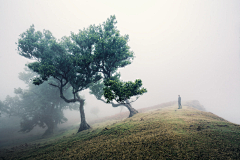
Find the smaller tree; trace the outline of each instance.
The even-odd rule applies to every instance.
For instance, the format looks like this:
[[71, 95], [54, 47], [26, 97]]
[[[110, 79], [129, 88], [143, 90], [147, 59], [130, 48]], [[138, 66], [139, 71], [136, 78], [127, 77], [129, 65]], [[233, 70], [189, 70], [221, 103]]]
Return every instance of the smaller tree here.
[[[131, 117], [135, 114], [139, 112], [131, 106], [131, 103], [135, 101], [139, 98], [140, 95], [147, 92], [146, 88], [141, 88], [143, 82], [139, 79], [135, 80], [135, 82], [124, 82], [119, 80], [120, 74], [114, 74], [116, 75], [110, 78], [112, 79], [106, 80], [104, 82], [100, 81], [90, 86], [90, 94], [93, 94], [97, 99], [102, 101], [105, 103], [111, 103], [113, 108], [114, 107], [125, 106], [129, 111], [130, 112], [129, 117]], [[136, 96], [136, 100], [129, 100], [135, 96]], [[114, 103], [113, 100], [117, 101], [117, 103]], [[106, 100], [103, 99], [105, 98]]]
[[[104, 89], [103, 91], [104, 85], [104, 84], [102, 80], [97, 81], [99, 82], [93, 83], [91, 84], [89, 88], [90, 89], [89, 93], [94, 95], [97, 99], [98, 100], [103, 101], [101, 102], [107, 103], [103, 95], [104, 95]], [[113, 108], [114, 107], [125, 106], [124, 104], [117, 104], [119, 103], [110, 102]]]
[[[95, 58], [94, 64], [96, 65], [103, 76], [104, 80], [103, 84], [94, 84], [91, 91], [96, 97], [98, 99], [104, 102], [106, 102], [101, 98], [102, 94], [107, 99], [107, 103], [111, 103], [113, 107], [117, 107], [123, 105], [129, 109], [130, 113], [130, 117], [138, 112], [131, 106], [130, 101], [129, 101], [131, 97], [140, 95], [146, 92], [146, 89], [141, 89], [139, 85], [141, 85], [141, 79], [134, 82], [121, 82], [119, 79], [120, 75], [121, 74], [117, 73], [118, 68], [122, 68], [130, 64], [134, 58], [134, 52], [130, 50], [130, 46], [128, 45], [129, 37], [128, 35], [120, 35], [120, 31], [118, 30], [116, 25], [117, 23], [115, 15], [109, 17], [103, 24], [96, 27], [96, 31], [98, 37], [98, 41], [94, 45], [94, 60]], [[117, 100], [118, 104], [114, 104], [113, 101], [114, 99]], [[102, 89], [97, 89], [101, 87]], [[104, 87], [101, 86], [106, 86], [106, 88]]]
[[[63, 110], [69, 108], [73, 108], [78, 109], [78, 106], [64, 102], [58, 95], [59, 95], [59, 90], [52, 86], [48, 85], [48, 82], [54, 81], [56, 81], [50, 78], [47, 82], [44, 82], [41, 86], [36, 86], [31, 83], [28, 84], [29, 88], [24, 90], [20, 89], [22, 88], [15, 89], [15, 93], [19, 96], [20, 100], [20, 104], [22, 111], [22, 112], [19, 116], [21, 117], [21, 121], [20, 125], [21, 129], [20, 132], [29, 132], [36, 126], [43, 128], [47, 127], [47, 129], [43, 135], [41, 136], [47, 136], [52, 135], [55, 129], [57, 129], [57, 125], [66, 122], [67, 120], [63, 113]], [[66, 88], [65, 93], [67, 95], [71, 94], [71, 90], [70, 88]]]
[[[134, 114], [138, 113], [138, 111], [134, 109], [131, 105], [132, 102], [136, 101], [139, 97], [139, 95], [143, 95], [142, 94], [147, 92], [148, 91], [144, 88], [140, 88], [142, 87], [142, 81], [139, 79], [135, 80], [135, 82], [127, 81], [129, 82], [123, 82], [118, 80], [114, 80], [108, 79], [109, 80], [105, 80], [104, 83], [105, 87], [103, 88], [104, 92], [104, 96], [107, 100], [107, 103], [109, 103], [114, 100], [116, 100], [119, 104], [123, 104], [127, 107], [130, 112], [129, 118], [130, 116], [131, 118]], [[137, 96], [135, 100], [133, 101], [129, 101], [132, 96]]]

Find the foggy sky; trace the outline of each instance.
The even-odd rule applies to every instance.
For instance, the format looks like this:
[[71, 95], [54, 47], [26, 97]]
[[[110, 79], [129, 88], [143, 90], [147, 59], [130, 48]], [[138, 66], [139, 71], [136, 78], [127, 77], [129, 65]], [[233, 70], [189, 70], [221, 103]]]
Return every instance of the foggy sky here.
[[[36, 30], [44, 31], [43, 29], [50, 30], [56, 38], [60, 39], [63, 36], [69, 36], [71, 31], [77, 33], [79, 29], [85, 28], [92, 24], [98, 25], [103, 22], [112, 15], [116, 15], [117, 21], [117, 27], [120, 31], [121, 35], [128, 34], [130, 38], [129, 44], [131, 49], [136, 54], [132, 64], [119, 70], [121, 73], [121, 79], [125, 81], [134, 80], [138, 78], [142, 79], [143, 86], [149, 91], [132, 104], [135, 109], [151, 106], [170, 101], [175, 101], [180, 93], [182, 100], [198, 100], [207, 110], [232, 122], [240, 124], [240, 46], [240, 0], [204, 0], [192, 1], [182, 0], [131, 1], [123, 0], [119, 1], [103, 0], [99, 1], [68, 0], [20, 0], [0, 0], [0, 71], [1, 75], [0, 92], [0, 100], [4, 100], [7, 94], [13, 96], [13, 88], [24, 87], [24, 83], [18, 79], [18, 73], [23, 71], [24, 65], [28, 60], [18, 55], [16, 43], [20, 34], [24, 32], [34, 23]], [[86, 101], [86, 118], [91, 115], [89, 112], [92, 107], [99, 106], [101, 116], [120, 112], [120, 108], [114, 108], [97, 100], [86, 90], [80, 94], [85, 95]], [[73, 114], [79, 117], [79, 111]]]

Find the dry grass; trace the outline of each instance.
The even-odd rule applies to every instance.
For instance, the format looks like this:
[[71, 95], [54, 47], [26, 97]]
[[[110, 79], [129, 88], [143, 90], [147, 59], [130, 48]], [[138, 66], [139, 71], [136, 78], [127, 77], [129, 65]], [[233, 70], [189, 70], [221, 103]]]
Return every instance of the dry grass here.
[[50, 142], [33, 147], [27, 150], [22, 150], [11, 152], [11, 150], [6, 151], [2, 158], [7, 159], [65, 159], [239, 159], [240, 155], [240, 126], [229, 122], [211, 113], [200, 111], [191, 107], [183, 106], [183, 109], [178, 110], [176, 105], [169, 107], [138, 114], [122, 121], [109, 121], [92, 125], [92, 129], [73, 135], [72, 133], [76, 132], [78, 126], [64, 133], [65, 138], [61, 137], [52, 137]]

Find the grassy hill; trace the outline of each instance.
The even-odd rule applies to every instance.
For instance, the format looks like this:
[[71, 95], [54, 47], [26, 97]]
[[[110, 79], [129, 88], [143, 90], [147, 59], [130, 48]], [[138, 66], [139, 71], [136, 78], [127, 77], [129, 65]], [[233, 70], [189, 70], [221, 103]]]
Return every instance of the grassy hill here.
[[47, 139], [41, 140], [42, 143], [28, 144], [9, 149], [2, 150], [0, 154], [0, 159], [60, 159], [240, 159], [240, 126], [229, 122], [209, 112], [201, 111], [189, 106], [185, 106], [179, 111], [176, 105], [166, 107], [159, 109], [141, 113], [129, 118], [122, 120], [110, 120], [92, 125], [92, 129], [87, 130], [75, 135], [78, 125], [74, 126], [63, 133]]

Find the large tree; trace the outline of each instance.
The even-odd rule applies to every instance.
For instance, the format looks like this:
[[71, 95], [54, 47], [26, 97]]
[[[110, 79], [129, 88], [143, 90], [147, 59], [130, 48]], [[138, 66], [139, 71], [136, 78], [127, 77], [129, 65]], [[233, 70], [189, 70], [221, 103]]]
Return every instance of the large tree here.
[[[33, 82], [35, 85], [39, 85], [48, 80], [49, 77], [52, 77], [58, 81], [58, 83], [48, 83], [51, 85], [59, 89], [60, 96], [64, 101], [68, 103], [72, 103], [79, 102], [80, 104], [79, 108], [80, 112], [81, 121], [80, 126], [78, 132], [90, 128], [86, 121], [83, 105], [85, 100], [79, 96], [79, 92], [87, 88], [90, 83], [98, 81], [101, 77], [98, 73], [98, 68], [92, 63], [93, 59], [93, 55], [92, 53], [94, 49], [93, 46], [97, 39], [97, 37], [95, 34], [95, 26], [91, 26], [87, 29], [79, 30], [79, 33], [77, 34], [72, 33], [70, 37], [63, 37], [59, 42], [52, 36], [51, 32], [45, 30], [42, 32], [38, 31], [36, 32], [33, 24], [27, 31], [21, 34], [18, 43], [18, 48], [19, 54], [27, 58], [36, 60], [35, 62], [28, 64], [28, 67], [39, 75], [38, 77], [34, 78]], [[66, 97], [63, 92], [64, 88], [69, 85], [72, 87], [72, 98]]]
[[[37, 31], [36, 33], [34, 26], [32, 26], [25, 32], [21, 34], [18, 43], [18, 48], [19, 54], [27, 58], [37, 60], [34, 62], [29, 64], [28, 67], [39, 75], [39, 76], [34, 79], [33, 84], [39, 85], [48, 80], [49, 76], [59, 81], [57, 83], [48, 83], [51, 85], [58, 88], [60, 91], [60, 96], [65, 102], [70, 103], [80, 102], [79, 111], [80, 109], [81, 123], [78, 132], [90, 128], [86, 121], [83, 105], [85, 100], [79, 97], [79, 92], [89, 87], [89, 85], [100, 80], [103, 76], [105, 80], [110, 80], [115, 74], [118, 68], [123, 67], [131, 63], [133, 57], [133, 53], [127, 44], [129, 39], [128, 35], [121, 36], [119, 31], [116, 27], [116, 17], [111, 15], [104, 24], [96, 26], [91, 24], [88, 28], [81, 30], [76, 34], [72, 33], [70, 37], [64, 37], [58, 41], [52, 35], [50, 31], [44, 30], [43, 32]], [[72, 86], [73, 90], [72, 89], [73, 98], [70, 99], [65, 97], [63, 93], [63, 88], [69, 84]]]

